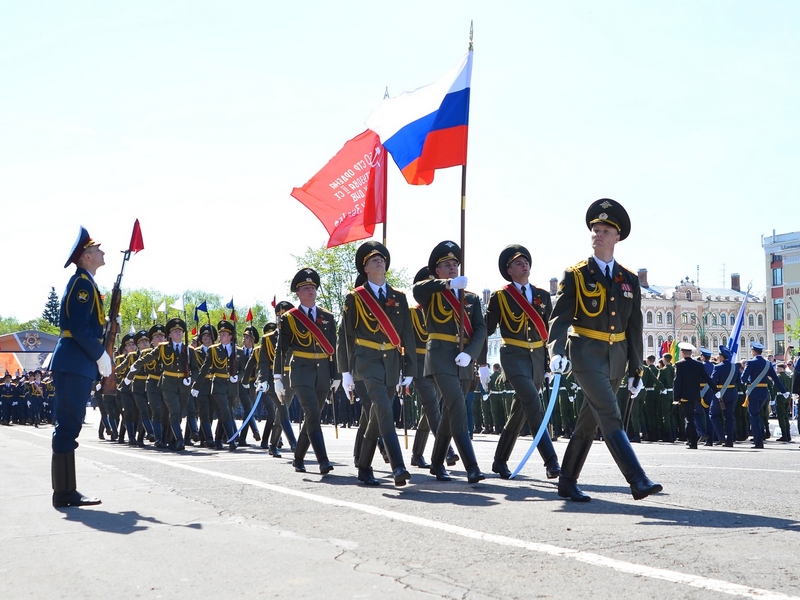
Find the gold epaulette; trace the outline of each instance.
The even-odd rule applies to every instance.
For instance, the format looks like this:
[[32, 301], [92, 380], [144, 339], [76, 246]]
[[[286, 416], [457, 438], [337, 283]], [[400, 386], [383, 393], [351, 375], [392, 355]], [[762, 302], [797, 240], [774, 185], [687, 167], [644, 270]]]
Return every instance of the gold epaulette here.
[[571, 266], [566, 269], [569, 273], [570, 272], [577, 270], [587, 265], [589, 261], [585, 259], [581, 261], [572, 266]]

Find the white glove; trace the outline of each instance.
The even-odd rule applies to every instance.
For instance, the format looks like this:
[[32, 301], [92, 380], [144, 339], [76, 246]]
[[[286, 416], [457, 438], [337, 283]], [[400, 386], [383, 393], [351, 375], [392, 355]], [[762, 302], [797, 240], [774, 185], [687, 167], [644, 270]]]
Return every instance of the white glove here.
[[552, 357], [550, 363], [550, 369], [554, 374], [559, 373], [566, 373], [569, 369], [569, 362], [564, 356], [556, 354]]
[[412, 384], [413, 380], [413, 377], [407, 376], [402, 379], [401, 385], [404, 387], [407, 387]]
[[127, 378], [126, 377], [123, 381], [123, 382], [126, 386], [130, 386], [131, 384], [131, 380]]
[[338, 388], [341, 382], [341, 380], [337, 379], [333, 379], [331, 382], [330, 389], [334, 391]]
[[129, 374], [135, 373], [137, 370], [134, 365], [131, 365], [130, 369], [129, 367]]
[[466, 276], [458, 276], [450, 279], [450, 289], [466, 289], [468, 282], [468, 280]]
[[257, 390], [257, 391], [261, 392], [265, 392], [269, 390], [269, 386], [268, 382], [264, 381], [258, 385]]
[[568, 396], [569, 402], [574, 403], [575, 399], [575, 396]]
[[486, 388], [487, 390], [491, 372], [487, 365], [481, 365], [478, 369], [480, 380], [485, 390]]
[[95, 388], [96, 391], [100, 391], [102, 386], [102, 384], [98, 382]]
[[235, 384], [236, 383], [238, 382], [238, 375], [234, 375], [230, 377], [230, 382]]
[[628, 390], [630, 391], [631, 395], [635, 397], [640, 392], [643, 387], [643, 384], [640, 377], [634, 386], [634, 380], [637, 378], [632, 377], [628, 377]]
[[106, 351], [104, 351], [101, 357], [96, 361], [100, 375], [103, 377], [108, 377], [113, 371], [113, 364], [110, 357]]
[[242, 384], [242, 386], [244, 389], [248, 389], [250, 388], [250, 384]]
[[548, 372], [546, 373], [545, 374], [545, 378], [548, 383], [551, 383], [554, 377], [553, 373]]
[[720, 391], [719, 391], [715, 393], [715, 397], [718, 399], [721, 399], [722, 397], [722, 395]]
[[27, 401], [27, 407], [30, 408], [31, 406], [31, 402], [29, 401]]
[[199, 396], [199, 390], [195, 389], [191, 389], [190, 392], [191, 396], [195, 398]]
[[192, 379], [193, 378], [189, 377], [183, 379], [183, 385], [188, 387], [189, 386], [191, 385]]
[[342, 372], [342, 385], [346, 394], [348, 399], [350, 399], [352, 395], [352, 391], [354, 387], [354, 381], [351, 373], [347, 372]]
[[397, 384], [396, 389], [397, 393], [401, 396], [401, 404], [402, 400], [403, 391], [405, 386], [410, 385], [414, 378], [408, 377], [400, 377]]
[[791, 395], [788, 391], [784, 393], [783, 394], [784, 398], [788, 399]]
[[460, 367], [468, 367], [472, 360], [472, 358], [470, 355], [465, 352], [460, 352], [455, 359], [456, 364]]
[[274, 389], [277, 395], [281, 398], [283, 398], [285, 394], [284, 386], [280, 377], [280, 375], [274, 379]]
[[662, 390], [661, 389], [660, 395], [667, 395], [667, 393], [666, 389]]
[[122, 329], [122, 317], [119, 313], [116, 318], [116, 321], [120, 329], [121, 327]]

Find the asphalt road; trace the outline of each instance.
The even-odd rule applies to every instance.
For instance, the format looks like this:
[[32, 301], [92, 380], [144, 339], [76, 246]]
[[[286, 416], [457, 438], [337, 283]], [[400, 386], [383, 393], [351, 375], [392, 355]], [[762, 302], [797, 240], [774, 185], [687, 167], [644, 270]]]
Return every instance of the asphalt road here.
[[[751, 598], [800, 598], [800, 465], [800, 446], [766, 441], [766, 450], [751, 450], [748, 443], [690, 451], [680, 444], [636, 444], [635, 449], [650, 478], [664, 485], [664, 493], [636, 502], [602, 441], [594, 444], [581, 477], [581, 488], [594, 498], [588, 505], [560, 500], [535, 455], [516, 480], [504, 481], [493, 475], [478, 485], [468, 485], [460, 464], [451, 470], [453, 483], [438, 483], [426, 471], [411, 468], [411, 484], [396, 489], [378, 454], [374, 467], [383, 484], [375, 489], [358, 485], [351, 457], [355, 430], [322, 427], [335, 471], [320, 477], [310, 459], [307, 474], [294, 473], [288, 458], [276, 459], [253, 447], [232, 453], [192, 448], [181, 454], [129, 447], [97, 439], [98, 412], [89, 410], [77, 453], [78, 489], [103, 500], [99, 507], [57, 509], [51, 507], [49, 428], [0, 427], [0, 598], [369, 598], [646, 598], [650, 599]], [[474, 442], [481, 467], [488, 476], [497, 436], [476, 435]], [[510, 463], [512, 469], [531, 442], [521, 437]], [[555, 442], [559, 457], [563, 456], [566, 440]]]

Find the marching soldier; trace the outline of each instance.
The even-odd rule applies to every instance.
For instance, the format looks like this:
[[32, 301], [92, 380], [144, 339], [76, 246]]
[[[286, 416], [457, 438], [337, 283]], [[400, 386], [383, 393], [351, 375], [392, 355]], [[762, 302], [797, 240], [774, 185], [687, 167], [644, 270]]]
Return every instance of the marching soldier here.
[[[276, 405], [276, 418], [269, 444], [276, 450], [280, 447], [282, 432], [289, 443], [290, 450], [294, 453], [297, 441], [289, 415], [289, 408], [294, 396], [294, 392], [287, 384], [289, 380], [289, 366], [291, 362], [290, 358], [284, 361], [283, 383], [286, 393], [282, 396], [277, 396], [273, 385], [269, 391]], [[268, 337], [270, 369], [274, 376], [275, 361], [277, 346], [280, 335], [276, 325], [275, 329]], [[275, 309], [277, 322], [279, 323], [283, 314], [294, 307], [291, 303], [285, 300], [277, 303]]]
[[[256, 375], [253, 371], [246, 376], [244, 375], [247, 364], [254, 352], [254, 341], [260, 337], [256, 328], [252, 326], [247, 326], [244, 331], [242, 337], [242, 346], [237, 356], [240, 377], [238, 394], [243, 410], [245, 420], [252, 410], [256, 391], [254, 386]], [[251, 429], [255, 441], [261, 441], [261, 435], [253, 415], [242, 428], [239, 437], [239, 446], [247, 446], [246, 438], [248, 429]]]
[[655, 355], [649, 355], [646, 360], [646, 364], [643, 369], [642, 380], [645, 389], [644, 410], [644, 415], [646, 427], [646, 432], [645, 441], [654, 442], [658, 440], [659, 425], [658, 418], [659, 413], [658, 404], [663, 386], [658, 379], [658, 369], [655, 365]]
[[[414, 298], [424, 310], [428, 336], [424, 375], [434, 379], [442, 398], [442, 415], [432, 454], [430, 471], [439, 481], [449, 481], [450, 477], [444, 467], [450, 440], [454, 442], [466, 469], [469, 483], [476, 483], [486, 478], [478, 466], [468, 429], [465, 398], [473, 383], [473, 362], [481, 354], [486, 338], [486, 327], [478, 297], [466, 291], [467, 277], [457, 275], [462, 256], [460, 247], [452, 241], [443, 241], [434, 248], [429, 258], [428, 268], [435, 278], [417, 282], [413, 288]], [[464, 295], [465, 302], [463, 323], [461, 323], [460, 294]], [[464, 340], [459, 337], [460, 325], [464, 327]]]
[[[204, 445], [208, 448], [216, 448], [211, 423], [212, 419], [211, 394], [211, 383], [214, 375], [208, 372], [203, 378], [197, 377], [193, 383], [192, 390], [197, 390], [197, 395], [190, 390], [191, 395], [195, 400], [196, 408], [200, 422], [200, 430]], [[199, 331], [200, 346], [195, 349], [193, 354], [196, 367], [198, 372], [205, 362], [210, 352], [210, 348], [216, 341], [218, 336], [216, 328], [210, 324], [204, 324]]]
[[382, 439], [391, 465], [395, 486], [404, 486], [411, 477], [405, 466], [393, 419], [393, 397], [395, 389], [410, 385], [416, 372], [415, 341], [408, 304], [405, 295], [386, 283], [386, 275], [390, 262], [389, 250], [382, 244], [372, 240], [359, 245], [355, 258], [357, 271], [368, 280], [350, 292], [345, 299], [337, 351], [337, 360], [342, 373], [342, 383], [349, 398], [352, 394], [355, 380], [363, 381], [372, 404], [366, 429], [359, 454], [358, 479], [367, 485], [378, 485], [378, 480], [374, 478], [371, 466], [379, 434]]
[[[248, 381], [252, 381], [256, 391], [262, 394], [262, 401], [266, 414], [264, 429], [264, 437], [261, 441], [261, 447], [267, 449], [270, 455], [279, 459], [281, 455], [276, 445], [268, 441], [270, 437], [275, 437], [273, 430], [276, 414], [276, 405], [279, 401], [274, 393], [270, 394], [273, 378], [274, 344], [273, 340], [277, 327], [275, 323], [267, 323], [264, 327], [260, 345], [254, 348], [245, 366], [243, 373], [243, 378]], [[278, 436], [280, 436], [280, 426], [278, 426]]]
[[568, 371], [568, 357], [572, 362], [572, 371], [584, 394], [584, 400], [562, 462], [557, 495], [579, 502], [588, 502], [591, 498], [580, 490], [577, 481], [599, 426], [609, 451], [629, 484], [634, 498], [640, 499], [662, 490], [662, 486], [649, 480], [642, 469], [625, 432], [615, 393], [627, 368], [629, 392], [637, 394], [642, 385], [637, 375], [642, 355], [642, 327], [641, 294], [637, 275], [620, 266], [614, 259], [614, 246], [630, 234], [630, 220], [624, 208], [614, 200], [600, 199], [590, 205], [585, 221], [591, 232], [593, 256], [567, 269], [560, 282], [550, 321], [549, 344], [552, 371], [559, 374]]
[[145, 433], [149, 442], [155, 442], [155, 430], [151, 416], [147, 398], [146, 386], [149, 378], [146, 372], [130, 373], [130, 368], [145, 352], [149, 352], [150, 348], [148, 330], [140, 330], [133, 335], [137, 348], [136, 355], [127, 370], [122, 384], [129, 384], [131, 389], [139, 416], [139, 421], [137, 425], [137, 432], [136, 445], [144, 448], [144, 439]]
[[[781, 437], [775, 440], [781, 442], [791, 442], [790, 431], [791, 398], [778, 393], [775, 395], [777, 417], [781, 431]], [[778, 377], [788, 391], [792, 389], [792, 378], [790, 374], [786, 372], [786, 364], [781, 362], [777, 364], [776, 369]]]
[[132, 386], [133, 382], [129, 377], [129, 369], [134, 363], [137, 357], [136, 348], [135, 335], [131, 334], [127, 334], [122, 337], [121, 344], [124, 353], [120, 356], [115, 370], [118, 381], [118, 395], [122, 407], [123, 425], [128, 434], [128, 446], [136, 446], [136, 436], [135, 401]]
[[662, 441], [671, 443], [675, 441], [676, 429], [673, 409], [675, 368], [672, 362], [672, 355], [667, 353], [662, 356], [664, 363], [664, 367], [659, 370], [658, 378], [661, 388], [659, 393], [658, 410], [659, 437]]
[[304, 460], [310, 443], [316, 456], [321, 474], [326, 474], [333, 470], [333, 465], [329, 461], [320, 424], [320, 414], [329, 390], [339, 386], [335, 360], [336, 329], [333, 314], [315, 305], [320, 279], [315, 269], [306, 268], [298, 271], [291, 282], [291, 291], [298, 295], [300, 307], [291, 309], [282, 315], [280, 321], [280, 335], [273, 378], [276, 393], [286, 399], [286, 387], [283, 382], [284, 364], [289, 364], [288, 384], [296, 395], [305, 414], [304, 420], [295, 450], [294, 467], [297, 472], [306, 472]]
[[3, 378], [3, 383], [0, 389], [0, 424], [9, 426], [12, 425], [11, 416], [11, 409], [14, 396], [14, 387], [11, 382], [13, 377], [6, 371]]
[[52, 440], [52, 458], [51, 471], [53, 491], [52, 503], [54, 507], [80, 506], [100, 504], [101, 500], [83, 496], [76, 488], [74, 453], [85, 415], [86, 401], [90, 396], [93, 382], [112, 373], [113, 362], [101, 343], [105, 318], [101, 296], [94, 279], [97, 269], [104, 265], [104, 254], [82, 226], [78, 238], [64, 267], [75, 264], [78, 268], [69, 281], [61, 301], [59, 322], [61, 334], [52, 357], [51, 365], [58, 394], [55, 411], [55, 429]]
[[129, 369], [129, 374], [137, 374], [146, 376], [144, 390], [152, 419], [152, 424], [154, 435], [154, 447], [161, 449], [168, 447], [164, 440], [164, 432], [163, 425], [164, 421], [163, 398], [159, 384], [162, 373], [162, 363], [158, 361], [154, 351], [165, 340], [166, 328], [161, 324], [154, 324], [147, 333], [150, 343], [150, 347], [142, 350], [139, 357]]
[[[728, 346], [722, 345], [719, 349], [719, 360], [712, 373], [712, 379], [718, 390], [712, 400], [710, 410], [711, 420], [718, 439], [724, 442], [725, 447], [733, 447], [735, 439], [735, 420], [734, 413], [738, 397], [738, 389], [740, 385], [740, 374], [735, 365], [730, 362], [732, 354]], [[724, 429], [723, 426], [723, 415], [724, 417]]]
[[698, 417], [698, 412], [701, 400], [701, 393], [705, 384], [711, 388], [712, 394], [716, 393], [717, 389], [702, 363], [693, 359], [692, 354], [696, 349], [693, 345], [685, 342], [678, 345], [683, 359], [675, 365], [674, 396], [680, 402], [686, 424], [686, 431], [690, 449], [697, 449], [699, 434], [697, 429]]
[[748, 387], [745, 393], [745, 403], [750, 419], [751, 433], [753, 437], [753, 448], [763, 448], [764, 433], [762, 423], [761, 413], [765, 403], [769, 402], [769, 393], [767, 380], [772, 381], [773, 385], [777, 387], [779, 392], [787, 399], [790, 395], [777, 375], [771, 362], [762, 357], [763, 345], [757, 342], [751, 342], [752, 359], [748, 360], [742, 376], [742, 383]]
[[[492, 470], [505, 480], [512, 476], [507, 463], [526, 418], [534, 435], [541, 425], [544, 415], [539, 391], [544, 383], [544, 378], [547, 367], [547, 352], [545, 346], [547, 338], [547, 326], [552, 308], [549, 292], [529, 284], [531, 254], [525, 247], [512, 243], [500, 253], [498, 264], [500, 274], [509, 284], [491, 294], [486, 311], [487, 335], [491, 335], [499, 325], [503, 342], [500, 351], [500, 360], [505, 377], [514, 389], [514, 393], [509, 414], [496, 448]], [[542, 435], [537, 447], [545, 468], [547, 478], [558, 478], [560, 471], [557, 456], [549, 435]], [[488, 383], [489, 378], [488, 367], [481, 367], [483, 380]], [[485, 346], [481, 362], [485, 362], [487, 346]]]

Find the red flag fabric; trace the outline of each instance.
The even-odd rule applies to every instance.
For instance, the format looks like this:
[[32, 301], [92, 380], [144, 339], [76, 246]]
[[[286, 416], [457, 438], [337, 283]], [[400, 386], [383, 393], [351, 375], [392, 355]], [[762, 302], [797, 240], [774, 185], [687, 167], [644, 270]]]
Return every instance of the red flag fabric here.
[[291, 195], [311, 210], [324, 226], [329, 235], [328, 248], [354, 241], [371, 237], [376, 224], [385, 222], [386, 208], [386, 184], [385, 151], [377, 134], [370, 130], [366, 130], [346, 143], [340, 151], [314, 176], [301, 188], [293, 188]]
[[253, 316], [252, 309], [249, 309], [246, 318], [246, 322], [248, 322], [252, 321], [254, 317]]
[[144, 249], [144, 245], [139, 221], [140, 220], [136, 219], [134, 225], [131, 240], [129, 246], [129, 252], [136, 253]]
[[222, 318], [222, 320], [226, 320], [229, 318], [225, 315], [227, 314], [223, 311]]
[[274, 309], [276, 306], [276, 295], [274, 295], [273, 298], [271, 305]]
[[230, 320], [234, 322], [238, 322], [238, 319], [234, 309], [232, 311], [230, 316]]
[[191, 332], [192, 336], [196, 336], [197, 334], [197, 326], [193, 327]]

